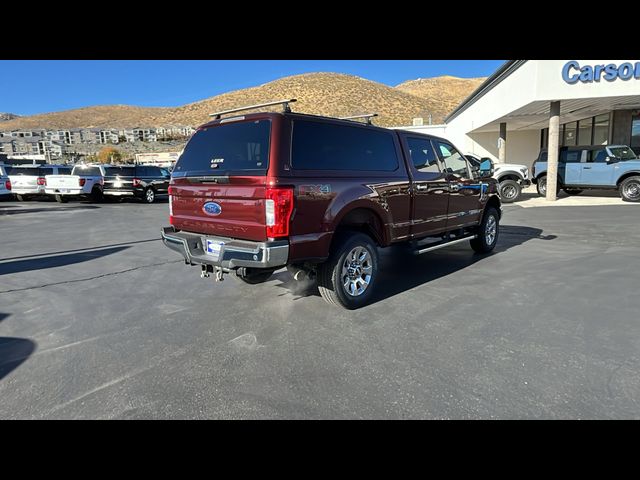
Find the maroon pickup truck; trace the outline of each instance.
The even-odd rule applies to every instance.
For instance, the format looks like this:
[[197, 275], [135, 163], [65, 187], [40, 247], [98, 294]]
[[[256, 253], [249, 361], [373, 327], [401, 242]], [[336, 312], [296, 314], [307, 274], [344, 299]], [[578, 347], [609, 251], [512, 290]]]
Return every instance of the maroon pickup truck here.
[[162, 228], [162, 237], [166, 246], [182, 254], [187, 264], [201, 266], [203, 278], [214, 272], [217, 281], [230, 271], [246, 283], [255, 284], [267, 281], [274, 271], [286, 266], [296, 279], [316, 278], [321, 296], [330, 303], [351, 309], [365, 305], [370, 300], [378, 275], [378, 248], [401, 242], [410, 242], [418, 254], [467, 240], [476, 252], [489, 252], [495, 247], [498, 236], [501, 205], [495, 180], [481, 175], [451, 143], [441, 138], [405, 131], [382, 128], [364, 122], [294, 113], [289, 109], [290, 100], [272, 103], [285, 105], [282, 113], [265, 112], [237, 115], [240, 109], [213, 114], [215, 119], [199, 128], [187, 144], [173, 171], [169, 189], [170, 226]]

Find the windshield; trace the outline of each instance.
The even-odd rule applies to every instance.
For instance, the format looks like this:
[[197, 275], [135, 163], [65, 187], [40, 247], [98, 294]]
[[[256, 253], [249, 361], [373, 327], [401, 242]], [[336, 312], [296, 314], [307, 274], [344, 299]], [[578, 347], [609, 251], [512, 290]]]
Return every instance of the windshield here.
[[618, 147], [610, 147], [609, 149], [612, 155], [618, 159], [624, 160], [628, 160], [637, 159], [637, 156], [631, 148], [624, 146]]
[[232, 172], [239, 172], [250, 175], [265, 175], [268, 167], [269, 144], [271, 125], [270, 119], [257, 121], [236, 123], [210, 127], [197, 131], [186, 146], [172, 173], [174, 177], [194, 175], [227, 175]]

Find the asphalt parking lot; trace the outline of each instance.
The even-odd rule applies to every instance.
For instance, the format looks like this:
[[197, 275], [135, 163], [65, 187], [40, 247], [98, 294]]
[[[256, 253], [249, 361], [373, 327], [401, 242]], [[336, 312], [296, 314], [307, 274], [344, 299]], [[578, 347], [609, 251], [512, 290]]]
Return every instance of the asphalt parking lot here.
[[221, 283], [199, 278], [199, 268], [185, 266], [180, 258], [161, 244], [158, 231], [167, 221], [167, 204], [107, 203], [1, 202], [0, 214], [0, 418], [311, 418], [640, 418], [640, 296], [636, 293], [640, 269], [640, 207], [611, 205], [582, 207], [527, 208], [506, 205], [498, 247], [491, 256], [477, 256], [466, 244], [414, 257], [397, 247], [383, 252], [376, 303], [357, 311], [339, 310], [326, 305], [313, 285], [296, 283], [282, 270], [264, 285], [248, 286], [228, 277]]

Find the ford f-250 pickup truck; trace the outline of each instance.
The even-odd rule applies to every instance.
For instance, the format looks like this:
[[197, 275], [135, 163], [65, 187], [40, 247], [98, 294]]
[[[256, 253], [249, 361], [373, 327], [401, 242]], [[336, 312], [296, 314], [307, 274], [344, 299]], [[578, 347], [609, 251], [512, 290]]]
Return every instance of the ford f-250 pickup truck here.
[[273, 102], [284, 105], [283, 113], [254, 113], [237, 115], [242, 109], [217, 113], [211, 122], [201, 126], [187, 144], [172, 173], [169, 189], [169, 226], [162, 228], [162, 238], [166, 246], [180, 253], [189, 265], [200, 265], [203, 278], [215, 273], [216, 280], [233, 271], [238, 278], [250, 284], [265, 282], [274, 271], [286, 266], [295, 278], [316, 278], [321, 296], [330, 303], [350, 309], [361, 307], [370, 301], [378, 275], [378, 248], [401, 242], [412, 242], [416, 255], [461, 242], [469, 242], [475, 251], [485, 253], [492, 251], [498, 239], [501, 208], [496, 179], [481, 177], [452, 143], [440, 138], [406, 131], [386, 129], [358, 121], [291, 113], [289, 101]]

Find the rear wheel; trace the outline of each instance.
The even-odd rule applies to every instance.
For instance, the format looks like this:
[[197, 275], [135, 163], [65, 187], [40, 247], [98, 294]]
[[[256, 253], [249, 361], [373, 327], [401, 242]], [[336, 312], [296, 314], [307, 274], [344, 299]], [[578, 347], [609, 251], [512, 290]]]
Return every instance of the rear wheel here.
[[55, 197], [56, 202], [61, 203], [65, 203], [69, 200], [64, 196], [59, 194], [56, 194]]
[[103, 199], [103, 194], [102, 190], [98, 187], [96, 187], [92, 189], [91, 193], [90, 198], [92, 202], [101, 202]]
[[366, 305], [371, 299], [373, 292], [374, 281], [377, 277], [378, 263], [377, 249], [370, 236], [360, 233], [351, 233], [342, 237], [327, 261], [318, 267], [317, 278], [319, 291], [324, 300], [333, 305], [340, 306], [347, 309], [355, 309]]
[[519, 183], [515, 180], [507, 179], [499, 183], [499, 190], [501, 199], [505, 203], [510, 203], [516, 201], [520, 197], [521, 193], [521, 187]]
[[574, 196], [579, 195], [584, 191], [581, 189], [575, 189], [567, 188], [563, 188], [563, 190], [567, 195]]
[[486, 211], [479, 227], [477, 237], [471, 240], [470, 244], [473, 250], [478, 253], [487, 253], [492, 251], [495, 247], [499, 234], [499, 216], [497, 210], [491, 206]]
[[628, 178], [624, 180], [620, 186], [620, 193], [623, 200], [631, 202], [640, 202], [640, 176], [634, 176]]
[[151, 188], [147, 188], [144, 192], [143, 200], [147, 203], [149, 204], [154, 203], [155, 199], [155, 191]]

